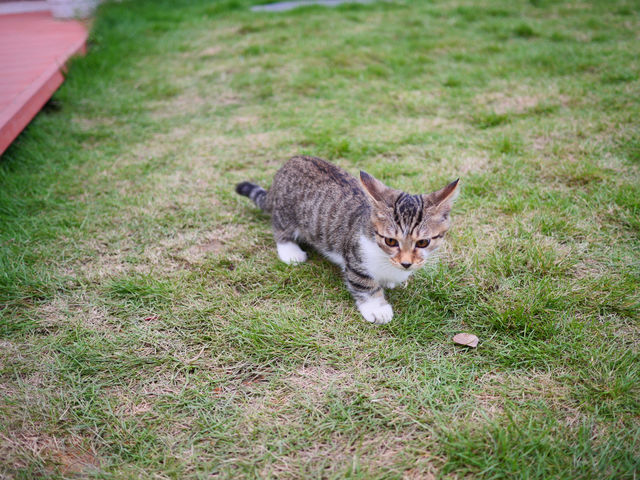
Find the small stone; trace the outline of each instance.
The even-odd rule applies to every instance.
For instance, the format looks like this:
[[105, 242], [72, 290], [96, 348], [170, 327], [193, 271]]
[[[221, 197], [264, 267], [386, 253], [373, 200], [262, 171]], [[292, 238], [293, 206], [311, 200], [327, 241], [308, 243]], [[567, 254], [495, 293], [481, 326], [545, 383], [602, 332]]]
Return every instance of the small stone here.
[[478, 337], [472, 334], [466, 333], [459, 333], [453, 337], [453, 341], [458, 344], [474, 348], [476, 348], [479, 342]]

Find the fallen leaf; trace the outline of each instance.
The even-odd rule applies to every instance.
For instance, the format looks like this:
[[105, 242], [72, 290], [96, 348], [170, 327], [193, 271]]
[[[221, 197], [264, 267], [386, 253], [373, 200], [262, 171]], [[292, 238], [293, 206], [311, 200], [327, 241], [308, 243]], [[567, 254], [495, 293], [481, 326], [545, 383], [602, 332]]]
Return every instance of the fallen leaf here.
[[466, 333], [459, 333], [453, 337], [453, 341], [458, 344], [474, 348], [478, 345], [479, 341], [478, 337], [472, 334]]
[[158, 320], [159, 318], [159, 316], [155, 315], [151, 316], [149, 316], [143, 319], [145, 321], [151, 321]]

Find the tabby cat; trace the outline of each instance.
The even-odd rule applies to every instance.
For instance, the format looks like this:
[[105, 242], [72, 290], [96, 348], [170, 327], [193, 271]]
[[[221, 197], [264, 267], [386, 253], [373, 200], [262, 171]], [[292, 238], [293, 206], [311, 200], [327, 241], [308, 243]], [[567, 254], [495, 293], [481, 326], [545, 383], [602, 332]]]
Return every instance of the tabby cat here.
[[318, 158], [303, 156], [292, 157], [276, 174], [269, 192], [251, 182], [242, 182], [236, 186], [236, 193], [249, 197], [259, 208], [271, 214], [273, 231], [279, 258], [287, 264], [304, 262], [308, 255], [299, 247], [299, 243], [307, 244], [341, 267], [346, 284], [364, 318], [371, 323], [384, 324], [392, 320], [393, 310], [384, 297], [383, 288], [392, 288], [406, 281], [412, 273], [424, 265], [428, 258], [441, 244], [450, 224], [449, 213], [458, 191], [458, 179], [435, 193], [414, 195], [390, 188], [364, 171], [360, 171], [360, 182], [340, 168]]

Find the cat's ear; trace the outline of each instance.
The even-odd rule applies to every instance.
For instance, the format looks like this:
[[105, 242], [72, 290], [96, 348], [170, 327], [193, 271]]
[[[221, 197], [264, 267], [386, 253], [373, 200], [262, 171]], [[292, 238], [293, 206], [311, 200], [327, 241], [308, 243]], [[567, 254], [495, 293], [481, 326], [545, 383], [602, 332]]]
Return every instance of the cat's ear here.
[[427, 195], [423, 195], [424, 202], [428, 207], [429, 209], [434, 210], [442, 214], [446, 219], [453, 205], [453, 204], [459, 193], [459, 179], [455, 180], [443, 188], [437, 191]]
[[388, 206], [393, 205], [396, 196], [395, 191], [364, 171], [360, 171], [360, 179], [365, 192], [375, 202], [384, 204]]
[[435, 205], [442, 205], [448, 203], [452, 205], [455, 200], [458, 196], [459, 192], [459, 178], [443, 188], [434, 193], [435, 197]]

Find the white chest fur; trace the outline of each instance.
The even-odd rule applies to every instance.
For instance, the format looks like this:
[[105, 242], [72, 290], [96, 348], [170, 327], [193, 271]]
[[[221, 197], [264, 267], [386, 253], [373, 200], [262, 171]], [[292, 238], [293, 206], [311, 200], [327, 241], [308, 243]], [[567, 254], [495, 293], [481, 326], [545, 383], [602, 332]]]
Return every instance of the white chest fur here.
[[383, 252], [373, 240], [361, 235], [360, 240], [361, 251], [364, 258], [364, 264], [367, 269], [369, 274], [384, 287], [391, 288], [406, 281], [413, 272], [398, 269], [391, 264], [388, 255]]
[[339, 265], [343, 270], [345, 266], [344, 258], [341, 255], [334, 252], [325, 251], [321, 251], [322, 254], [329, 260], [333, 263]]

